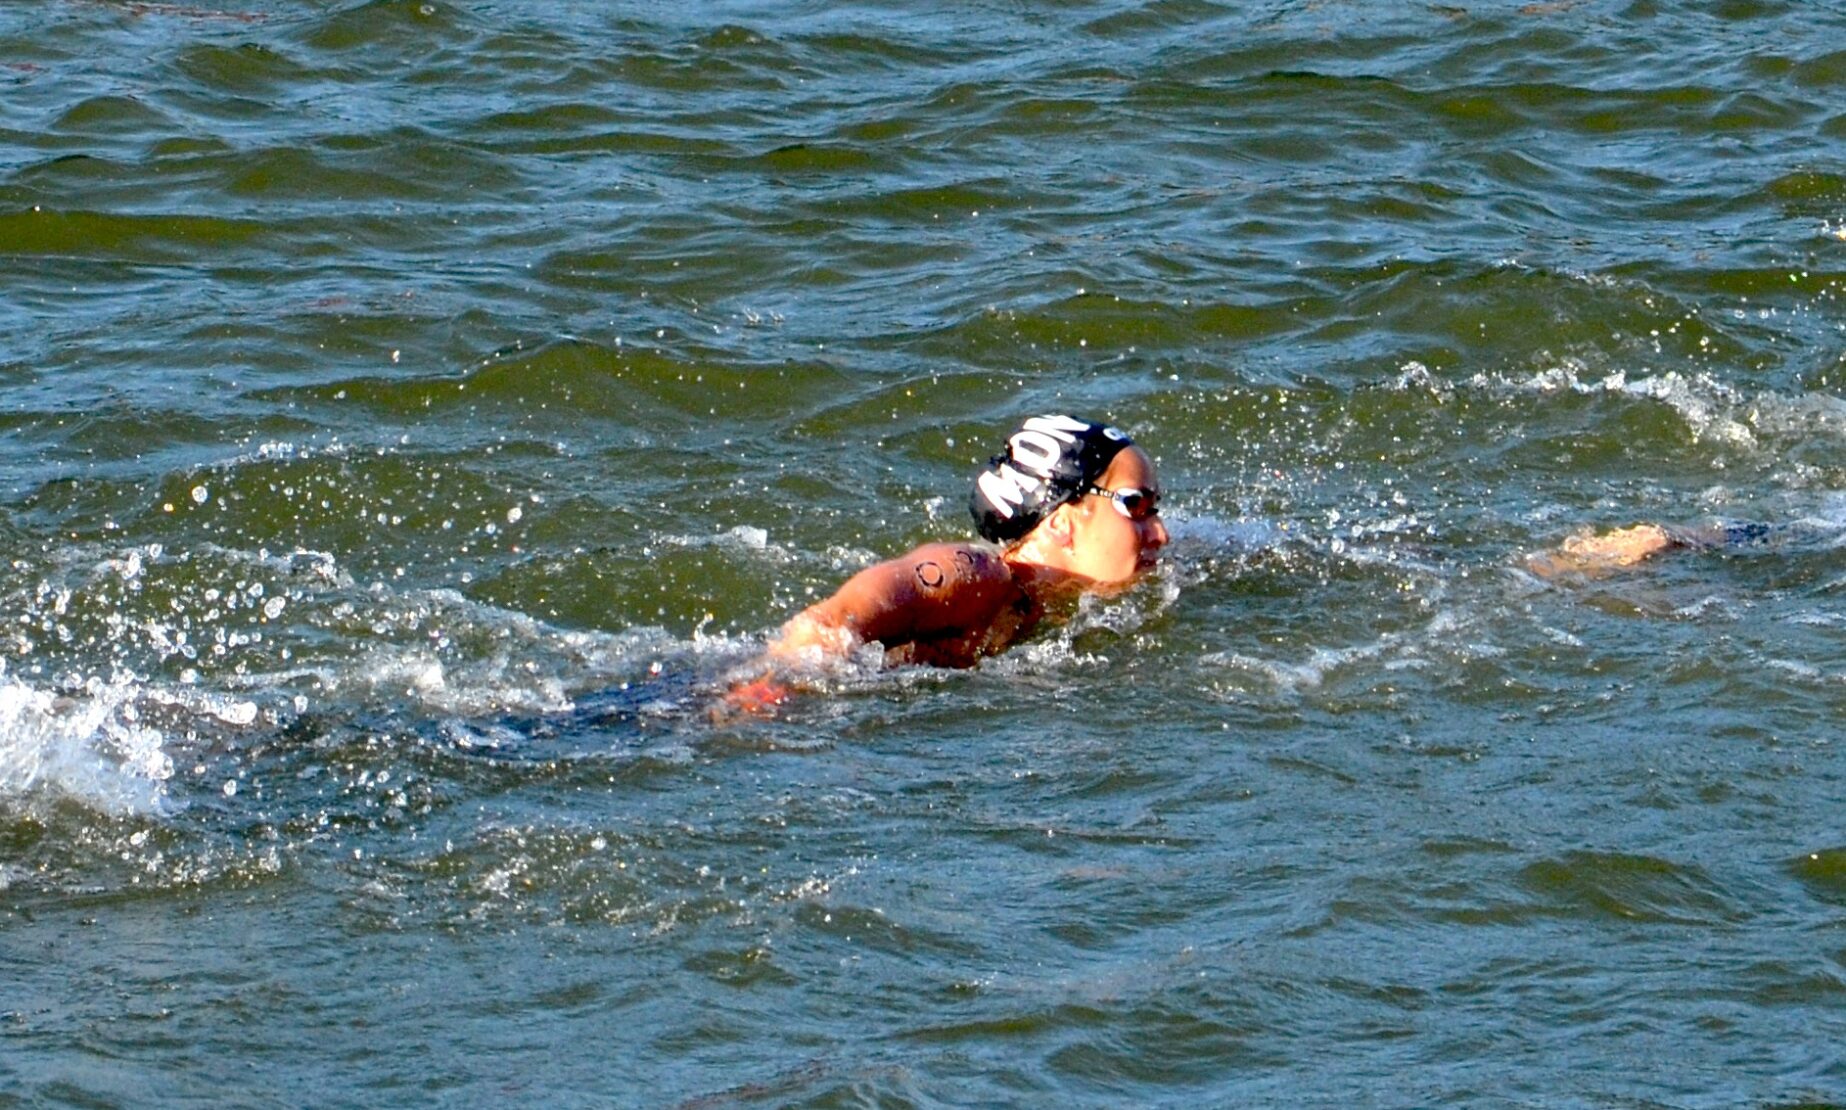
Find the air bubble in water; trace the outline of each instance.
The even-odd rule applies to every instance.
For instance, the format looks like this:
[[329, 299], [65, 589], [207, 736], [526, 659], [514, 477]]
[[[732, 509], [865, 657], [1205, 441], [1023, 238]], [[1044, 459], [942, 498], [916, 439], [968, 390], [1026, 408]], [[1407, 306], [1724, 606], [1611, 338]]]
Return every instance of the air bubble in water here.
[[215, 711], [216, 716], [227, 723], [235, 725], [249, 725], [255, 721], [257, 714], [257, 707], [254, 702], [245, 701], [232, 703]]
[[203, 485], [193, 487], [191, 491], [191, 499], [197, 504], [204, 504], [209, 500], [210, 494], [208, 488]]

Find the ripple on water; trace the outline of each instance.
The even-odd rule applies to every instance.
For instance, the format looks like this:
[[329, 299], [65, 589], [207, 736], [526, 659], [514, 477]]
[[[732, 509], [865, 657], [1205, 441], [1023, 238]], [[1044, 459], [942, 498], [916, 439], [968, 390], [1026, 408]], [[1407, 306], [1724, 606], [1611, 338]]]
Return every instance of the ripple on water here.
[[[0, 373], [10, 404], [0, 420], [0, 914], [9, 953], [8, 1064], [27, 1100], [111, 1102], [305, 1090], [432, 1091], [452, 1101], [869, 1102], [1344, 1102], [1774, 1104], [1829, 1096], [1841, 978], [1835, 727], [1842, 705], [1839, 276], [1846, 187], [1824, 157], [1843, 133], [1826, 4], [1213, 5], [1184, 0], [948, 11], [939, 6], [502, 7], [377, 0], [333, 6], [0, 5]], [[710, 720], [705, 706], [782, 618], [879, 555], [965, 532], [967, 476], [1023, 411], [1109, 415], [1158, 456], [1176, 538], [1161, 573], [971, 672], [881, 672], [870, 657], [813, 677], [773, 718]], [[1677, 554], [1627, 575], [1543, 581], [1520, 558], [1584, 526], [1717, 519], [1802, 522], [1759, 548]]]

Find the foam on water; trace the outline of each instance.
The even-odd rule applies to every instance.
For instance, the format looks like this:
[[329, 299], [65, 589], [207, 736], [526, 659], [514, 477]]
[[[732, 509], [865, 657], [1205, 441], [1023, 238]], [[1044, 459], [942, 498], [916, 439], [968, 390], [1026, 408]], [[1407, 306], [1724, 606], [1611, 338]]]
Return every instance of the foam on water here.
[[747, 525], [737, 525], [723, 532], [706, 535], [665, 534], [658, 537], [659, 542], [672, 546], [687, 547], [712, 547], [729, 548], [752, 553], [763, 553], [785, 562], [790, 557], [785, 548], [769, 544], [769, 533], [763, 528]]
[[1656, 401], [1675, 412], [1695, 441], [1714, 441], [1753, 451], [1818, 435], [1846, 443], [1846, 402], [1826, 392], [1810, 391], [1792, 395], [1772, 390], [1747, 392], [1710, 373], [1669, 371], [1635, 374], [1621, 368], [1599, 373], [1579, 360], [1566, 360], [1530, 376], [1515, 376], [1500, 372], [1477, 372], [1467, 379], [1464, 387], [1493, 395], [1569, 392], [1580, 396], [1613, 395]]
[[1330, 677], [1361, 664], [1373, 664], [1379, 670], [1415, 670], [1432, 666], [1431, 649], [1437, 646], [1437, 639], [1455, 627], [1455, 616], [1443, 612], [1420, 630], [1386, 633], [1367, 641], [1340, 646], [1312, 646], [1300, 660], [1269, 658], [1233, 651], [1207, 653], [1198, 660], [1203, 667], [1247, 672], [1260, 677], [1273, 693], [1293, 698], [1323, 685]]
[[165, 749], [164, 732], [138, 720], [145, 687], [130, 675], [88, 683], [75, 693], [55, 693], [20, 682], [0, 671], [0, 805], [45, 794], [67, 797], [109, 814], [151, 814], [161, 810], [166, 782], [174, 775], [173, 761]]
[[[328, 553], [252, 551], [205, 543], [180, 553], [156, 543], [123, 548], [73, 543], [49, 548], [9, 590], [20, 618], [9, 625], [11, 665], [0, 657], [0, 800], [63, 797], [106, 814], [160, 814], [169, 807], [176, 763], [191, 769], [203, 750], [224, 751], [271, 736], [308, 712], [481, 723], [501, 715], [568, 713], [580, 695], [668, 668], [708, 676], [761, 647], [754, 638], [694, 632], [684, 637], [646, 624], [615, 632], [558, 628], [536, 618], [441, 587], [400, 587], [383, 581], [357, 582]], [[740, 533], [735, 542], [760, 551], [761, 536]]]

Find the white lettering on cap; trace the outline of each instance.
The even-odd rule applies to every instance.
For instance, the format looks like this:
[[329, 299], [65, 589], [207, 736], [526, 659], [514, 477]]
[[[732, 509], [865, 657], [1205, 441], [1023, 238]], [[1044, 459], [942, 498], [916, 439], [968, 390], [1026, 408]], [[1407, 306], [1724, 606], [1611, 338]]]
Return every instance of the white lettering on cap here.
[[1035, 431], [1021, 431], [1009, 439], [1010, 456], [1014, 462], [1041, 475], [1049, 475], [1063, 452], [1057, 439]]
[[1030, 418], [1023, 422], [1020, 430], [1008, 440], [1009, 451], [1014, 461], [1033, 470], [1042, 476], [1050, 476], [1065, 447], [1079, 443], [1078, 434], [1086, 431], [1091, 427], [1087, 423], [1067, 416], [1051, 415]]
[[994, 470], [982, 473], [977, 480], [977, 488], [990, 505], [1005, 519], [1011, 519], [1018, 508], [1039, 484], [1039, 480], [1022, 473], [1006, 462]]

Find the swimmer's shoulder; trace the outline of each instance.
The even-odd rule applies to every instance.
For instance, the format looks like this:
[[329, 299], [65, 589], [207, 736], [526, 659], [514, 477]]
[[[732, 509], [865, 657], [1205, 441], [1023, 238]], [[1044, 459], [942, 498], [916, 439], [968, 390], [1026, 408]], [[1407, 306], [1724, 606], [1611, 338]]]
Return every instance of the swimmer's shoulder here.
[[903, 568], [914, 587], [927, 594], [971, 592], [979, 593], [1010, 588], [1014, 583], [1013, 574], [998, 546], [979, 542], [937, 542], [923, 544], [891, 562]]
[[984, 626], [995, 612], [1014, 601], [1020, 590], [999, 546], [975, 542], [941, 542], [924, 544], [885, 564], [893, 575], [901, 577], [904, 590], [924, 606], [916, 614], [919, 634], [932, 634], [947, 630]]
[[889, 662], [965, 667], [1007, 646], [1033, 624], [1037, 611], [998, 546], [979, 542], [948, 542], [923, 544], [888, 564], [904, 576], [911, 604], [906, 606], [910, 619], [903, 635], [882, 637]]
[[1004, 613], [1020, 606], [1025, 595], [998, 547], [984, 543], [927, 543], [899, 556], [868, 567], [845, 582], [832, 596], [809, 607], [786, 624], [777, 642], [783, 648], [818, 646], [835, 654], [849, 644], [877, 641], [891, 647], [920, 640], [985, 634]]

